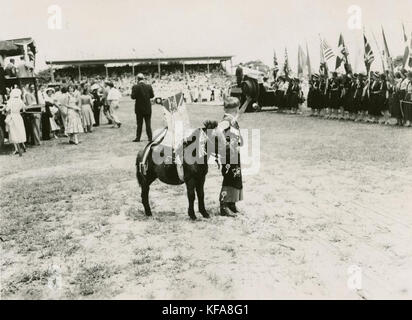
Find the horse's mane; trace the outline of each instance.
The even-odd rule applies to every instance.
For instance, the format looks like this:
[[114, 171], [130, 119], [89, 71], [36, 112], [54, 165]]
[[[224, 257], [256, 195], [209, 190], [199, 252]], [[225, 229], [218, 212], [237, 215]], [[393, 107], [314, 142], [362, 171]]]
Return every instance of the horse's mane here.
[[204, 129], [208, 130], [209, 129], [214, 129], [218, 126], [218, 122], [217, 121], [207, 120], [203, 123]]

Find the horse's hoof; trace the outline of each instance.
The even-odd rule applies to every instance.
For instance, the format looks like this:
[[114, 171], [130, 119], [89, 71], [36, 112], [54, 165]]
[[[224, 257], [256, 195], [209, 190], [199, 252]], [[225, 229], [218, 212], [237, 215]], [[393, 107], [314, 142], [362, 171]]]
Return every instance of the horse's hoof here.
[[150, 212], [145, 212], [145, 214], [147, 217], [151, 217], [152, 215], [152, 213]]
[[208, 212], [204, 211], [200, 213], [202, 214], [201, 215], [205, 218], [207, 219], [210, 218], [210, 214], [209, 216]]
[[189, 214], [190, 219], [192, 220], [196, 220], [197, 219], [195, 215], [193, 214]]

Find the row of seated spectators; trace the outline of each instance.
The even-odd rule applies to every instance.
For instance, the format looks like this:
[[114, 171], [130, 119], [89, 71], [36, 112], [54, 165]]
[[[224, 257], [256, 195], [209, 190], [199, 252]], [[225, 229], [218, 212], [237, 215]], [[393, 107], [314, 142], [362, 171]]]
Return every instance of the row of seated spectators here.
[[[162, 73], [160, 79], [157, 72], [151, 72], [153, 68], [149, 67], [135, 68], [135, 73], [140, 72], [144, 73], [146, 77], [146, 82], [151, 84], [154, 90], [156, 97], [165, 98], [173, 95], [179, 92], [183, 92], [185, 97], [186, 102], [191, 103], [217, 101], [221, 101], [223, 93], [230, 85], [231, 79], [219, 65], [210, 65], [208, 74], [207, 66], [202, 65], [198, 65], [187, 67], [184, 74], [181, 65], [178, 70], [176, 65], [169, 65], [166, 67], [162, 67]], [[135, 82], [135, 78], [132, 73], [129, 67], [115, 67], [109, 71], [109, 78], [124, 95], [130, 95], [132, 86]], [[71, 68], [56, 70], [55, 78], [57, 83], [73, 83], [78, 82], [78, 78], [72, 74]], [[105, 76], [98, 67], [94, 68], [85, 68], [82, 72], [82, 78], [81, 82], [88, 82], [95, 80], [105, 79]]]

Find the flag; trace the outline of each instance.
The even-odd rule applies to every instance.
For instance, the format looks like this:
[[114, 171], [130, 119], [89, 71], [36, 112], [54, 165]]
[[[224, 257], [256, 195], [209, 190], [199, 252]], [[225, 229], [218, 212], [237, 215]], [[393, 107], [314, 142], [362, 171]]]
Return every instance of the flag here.
[[164, 100], [163, 105], [166, 109], [168, 112], [172, 113], [177, 112], [178, 108], [183, 105], [183, 93], [178, 93], [178, 94], [171, 96]]
[[288, 77], [291, 70], [290, 69], [288, 61], [288, 55], [287, 48], [285, 48], [285, 60], [283, 68], [283, 71], [286, 77]]
[[338, 52], [336, 57], [336, 61], [335, 70], [339, 68], [343, 62], [345, 68], [346, 74], [351, 73], [351, 67], [348, 61], [348, 56], [349, 54], [345, 45], [344, 40], [342, 35], [341, 33], [339, 38], [338, 45]]
[[324, 52], [322, 43], [322, 39], [320, 39], [320, 64], [319, 71], [320, 75], [328, 76], [328, 70], [327, 65], [325, 61]]
[[412, 71], [412, 31], [411, 33], [409, 49], [409, 55], [408, 60], [405, 66], [405, 68]]
[[405, 68], [407, 64], [409, 57], [410, 52], [409, 48], [408, 39], [405, 31], [404, 24], [402, 24], [404, 39], [404, 43], [405, 47], [404, 54], [402, 62], [403, 62], [402, 67]]
[[364, 33], [364, 48], [365, 46], [364, 55], [364, 60], [367, 72], [369, 75], [370, 68], [375, 58], [374, 59], [374, 54], [370, 45]]
[[321, 39], [321, 43], [323, 51], [324, 58], [327, 61], [334, 57], [335, 56], [331, 48], [327, 43], [326, 41]]
[[387, 65], [387, 67], [390, 71], [393, 77], [394, 71], [393, 60], [392, 60], [387, 43], [386, 38], [383, 27], [382, 28], [382, 34], [384, 46], [383, 54]]
[[162, 142], [163, 145], [172, 147], [176, 150], [183, 141], [185, 137], [187, 128], [190, 128], [190, 124], [188, 115], [185, 104], [184, 105], [183, 93], [180, 92], [163, 100], [162, 104], [164, 108], [164, 115], [168, 130]]
[[298, 62], [297, 73], [298, 77], [299, 77], [303, 76], [304, 70], [305, 68], [306, 70], [306, 59], [307, 59], [305, 54], [303, 50], [299, 44], [298, 49]]
[[372, 30], [372, 34], [378, 50], [379, 56], [380, 54], [382, 68], [382, 72], [385, 72], [384, 56], [383, 51], [381, 50], [377, 40]]
[[277, 58], [275, 50], [274, 53], [273, 60], [274, 66], [274, 70], [275, 72], [279, 71], [279, 68]]
[[306, 54], [307, 60], [306, 62], [308, 70], [308, 75], [309, 79], [311, 78], [312, 74], [310, 59], [309, 55], [307, 41], [306, 43]]

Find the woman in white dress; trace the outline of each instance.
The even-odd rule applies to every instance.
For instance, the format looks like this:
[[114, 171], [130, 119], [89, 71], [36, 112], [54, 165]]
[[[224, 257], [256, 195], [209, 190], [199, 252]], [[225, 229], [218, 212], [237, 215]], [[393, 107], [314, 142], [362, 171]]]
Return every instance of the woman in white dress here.
[[10, 94], [10, 98], [7, 103], [6, 109], [7, 115], [5, 120], [6, 128], [9, 133], [9, 141], [14, 144], [15, 150], [13, 154], [18, 154], [22, 157], [22, 150], [26, 152], [26, 148], [24, 144], [26, 141], [26, 133], [22, 116], [20, 115], [20, 111], [25, 109], [25, 105], [21, 98], [22, 93], [20, 89], [13, 89]]
[[67, 123], [66, 132], [69, 136], [69, 143], [77, 145], [79, 144], [78, 137], [78, 133], [83, 133], [83, 127], [80, 112], [79, 102], [79, 98], [75, 95], [74, 91], [74, 87], [70, 85], [68, 88], [68, 92], [65, 103], [64, 103], [67, 107], [68, 112], [67, 113]]

